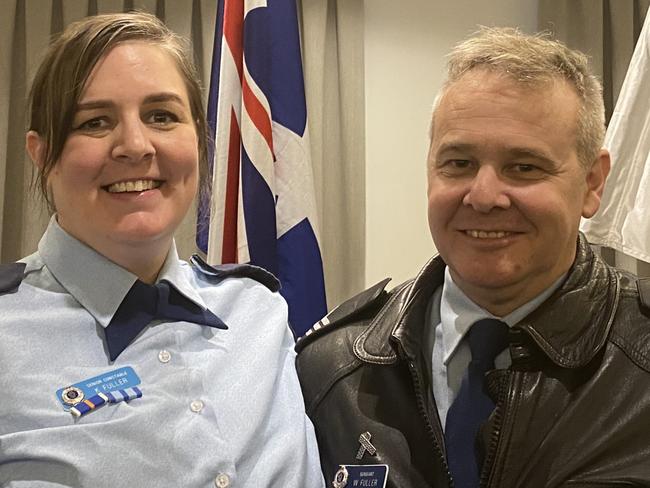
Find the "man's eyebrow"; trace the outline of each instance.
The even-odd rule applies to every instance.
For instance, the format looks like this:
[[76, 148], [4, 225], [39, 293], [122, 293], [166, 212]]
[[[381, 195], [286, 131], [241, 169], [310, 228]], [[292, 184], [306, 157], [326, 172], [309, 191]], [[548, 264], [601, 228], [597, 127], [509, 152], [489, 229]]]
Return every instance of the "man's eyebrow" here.
[[444, 152], [449, 152], [453, 151], [460, 152], [470, 152], [476, 149], [477, 145], [469, 143], [465, 143], [447, 142], [449, 143], [444, 143], [440, 146], [436, 152], [436, 154], [440, 154]]
[[508, 153], [517, 158], [523, 157], [524, 158], [530, 158], [542, 161], [553, 163], [554, 161], [551, 156], [542, 151], [540, 151], [530, 148], [512, 147], [508, 149]]
[[[509, 156], [515, 158], [529, 158], [552, 163], [554, 162], [553, 158], [548, 154], [543, 151], [528, 147], [506, 146], [505, 149]], [[447, 152], [470, 153], [478, 149], [480, 145], [469, 143], [464, 143], [450, 142], [448, 143], [443, 143], [436, 152], [436, 154], [441, 154]]]

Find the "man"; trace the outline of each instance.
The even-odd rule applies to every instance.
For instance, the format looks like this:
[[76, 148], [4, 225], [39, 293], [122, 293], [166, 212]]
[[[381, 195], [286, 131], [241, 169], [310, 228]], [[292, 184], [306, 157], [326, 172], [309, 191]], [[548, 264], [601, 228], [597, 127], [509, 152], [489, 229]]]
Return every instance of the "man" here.
[[316, 427], [324, 473], [333, 486], [442, 487], [541, 487], [650, 486], [650, 283], [612, 269], [593, 254], [578, 228], [581, 217], [589, 218], [597, 211], [610, 164], [608, 152], [603, 150], [604, 114], [600, 84], [588, 69], [585, 56], [542, 36], [526, 36], [513, 29], [485, 29], [456, 47], [450, 56], [448, 81], [438, 95], [433, 114], [428, 165], [429, 224], [438, 255], [413, 279], [385, 293], [386, 280], [335, 309], [298, 344], [298, 366], [308, 411]]

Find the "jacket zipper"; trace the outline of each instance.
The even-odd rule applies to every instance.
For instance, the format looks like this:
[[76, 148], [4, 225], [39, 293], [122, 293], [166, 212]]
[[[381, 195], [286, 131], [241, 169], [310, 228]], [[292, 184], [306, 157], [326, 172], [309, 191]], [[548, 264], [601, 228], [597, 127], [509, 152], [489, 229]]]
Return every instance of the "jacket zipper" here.
[[450, 488], [453, 488], [454, 484], [449, 468], [447, 464], [446, 457], [438, 443], [435, 434], [433, 426], [430, 421], [428, 415], [425, 405], [424, 397], [421, 390], [421, 385], [417, 370], [413, 361], [409, 359], [402, 350], [402, 355], [406, 358], [413, 381], [418, 407], [421, 417], [424, 422], [426, 429], [435, 451], [441, 461], [446, 473], [449, 485]]
[[487, 488], [490, 480], [490, 476], [494, 470], [499, 441], [504, 421], [504, 411], [506, 406], [508, 389], [509, 388], [510, 378], [506, 381], [500, 381], [497, 403], [493, 412], [495, 423], [495, 427], [491, 435], [483, 467], [480, 478], [479, 485], [482, 488]]

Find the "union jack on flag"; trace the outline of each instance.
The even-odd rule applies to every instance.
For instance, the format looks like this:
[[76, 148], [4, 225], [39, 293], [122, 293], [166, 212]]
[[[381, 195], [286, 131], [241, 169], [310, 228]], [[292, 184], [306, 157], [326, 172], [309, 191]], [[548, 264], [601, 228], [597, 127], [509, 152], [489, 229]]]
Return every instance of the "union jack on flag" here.
[[200, 205], [197, 244], [206, 252], [210, 263], [250, 262], [274, 273], [282, 283], [282, 293], [289, 306], [289, 321], [296, 335], [301, 335], [326, 313], [325, 293], [309, 147], [302, 66], [295, 0], [219, 0], [208, 108], [208, 120], [214, 140], [212, 163], [212, 194], [209, 205]]

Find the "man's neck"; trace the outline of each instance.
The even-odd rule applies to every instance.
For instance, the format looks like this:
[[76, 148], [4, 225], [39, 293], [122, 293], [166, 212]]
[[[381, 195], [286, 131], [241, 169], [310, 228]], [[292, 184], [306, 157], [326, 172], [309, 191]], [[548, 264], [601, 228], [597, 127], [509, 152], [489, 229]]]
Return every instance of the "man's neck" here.
[[449, 269], [451, 277], [461, 292], [465, 294], [472, 301], [496, 317], [504, 317], [531, 301], [551, 288], [554, 290], [566, 279], [567, 271], [544, 281], [538, 281], [531, 283], [515, 283], [506, 287], [491, 288], [477, 287], [471, 285], [460, 280], [451, 269]]

